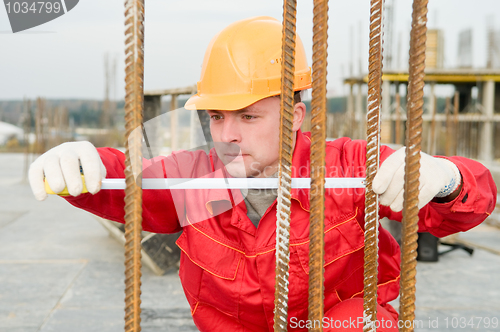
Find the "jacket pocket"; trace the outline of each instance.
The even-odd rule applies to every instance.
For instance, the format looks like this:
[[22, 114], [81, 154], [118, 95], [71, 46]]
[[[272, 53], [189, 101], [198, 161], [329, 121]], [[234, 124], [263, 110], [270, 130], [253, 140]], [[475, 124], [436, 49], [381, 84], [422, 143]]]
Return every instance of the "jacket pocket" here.
[[[325, 290], [331, 289], [346, 276], [360, 265], [363, 265], [363, 259], [359, 260], [359, 252], [363, 253], [364, 243], [364, 233], [356, 220], [356, 214], [354, 213], [334, 222], [326, 222], [325, 227], [324, 244]], [[292, 251], [296, 251], [302, 268], [306, 274], [309, 274], [309, 238], [302, 241], [297, 241], [291, 244]]]
[[184, 261], [185, 266], [182, 275], [180, 270], [181, 281], [185, 290], [193, 297], [193, 304], [197, 302], [207, 304], [215, 308], [224, 313], [237, 317], [237, 313], [239, 298], [239, 293], [241, 286], [241, 276], [238, 276], [238, 271], [243, 258], [243, 253], [238, 249], [192, 226], [184, 227], [184, 231], [177, 243], [186, 258]]

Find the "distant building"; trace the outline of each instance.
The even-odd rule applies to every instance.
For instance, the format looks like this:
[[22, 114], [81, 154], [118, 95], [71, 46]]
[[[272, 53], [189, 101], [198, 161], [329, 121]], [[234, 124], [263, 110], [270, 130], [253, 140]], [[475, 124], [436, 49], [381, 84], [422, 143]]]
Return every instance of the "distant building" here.
[[[456, 122], [468, 125], [460, 125], [461, 131], [453, 140], [462, 142], [467, 141], [467, 146], [457, 153], [470, 158], [475, 158], [485, 161], [491, 161], [500, 158], [500, 149], [496, 148], [500, 139], [500, 69], [477, 68], [433, 69], [426, 69], [424, 79], [425, 83], [430, 87], [423, 110], [424, 131], [429, 132], [433, 122], [439, 122], [445, 129], [447, 119], [445, 114], [437, 114], [435, 85], [453, 85], [458, 98]], [[405, 71], [388, 71], [383, 72], [381, 115], [383, 120], [381, 138], [381, 143], [403, 143], [395, 141], [396, 132], [395, 125], [397, 119], [395, 99], [391, 97], [391, 91], [400, 91], [399, 85], [407, 86], [409, 73]], [[353, 115], [357, 123], [364, 123], [364, 116], [366, 109], [362, 94], [362, 87], [368, 83], [368, 75], [345, 78], [344, 83], [350, 85], [350, 94], [348, 95], [347, 112]], [[423, 151], [433, 154], [437, 135], [431, 134], [426, 141], [428, 147]], [[406, 121], [406, 104], [403, 99], [401, 107], [401, 121]], [[358, 95], [356, 100], [353, 86], [357, 86]], [[363, 138], [363, 132], [355, 138]], [[441, 142], [444, 144], [446, 139], [442, 137]], [[475, 97], [473, 90], [478, 89]]]

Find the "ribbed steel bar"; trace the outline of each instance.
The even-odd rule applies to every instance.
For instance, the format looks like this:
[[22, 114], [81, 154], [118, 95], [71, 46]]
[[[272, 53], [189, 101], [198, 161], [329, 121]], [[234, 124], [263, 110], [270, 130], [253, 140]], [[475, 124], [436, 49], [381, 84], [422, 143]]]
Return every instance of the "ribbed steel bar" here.
[[366, 167], [365, 213], [365, 237], [364, 260], [364, 303], [363, 312], [364, 322], [363, 331], [376, 331], [377, 304], [378, 242], [378, 214], [379, 210], [378, 195], [372, 190], [372, 182], [379, 167], [380, 159], [380, 122], [382, 63], [382, 24], [383, 0], [371, 0], [370, 9], [369, 61], [368, 91]]
[[279, 181], [277, 213], [276, 246], [276, 271], [275, 292], [274, 331], [287, 332], [289, 258], [289, 242], [291, 195], [291, 171], [293, 147], [292, 132], [294, 97], [295, 48], [296, 40], [296, 0], [284, 0], [282, 39], [281, 93], [280, 112], [280, 122]]
[[400, 319], [403, 323], [400, 331], [413, 331], [413, 322], [415, 318], [415, 297], [417, 242], [418, 216], [419, 175], [422, 127], [424, 77], [427, 12], [428, 0], [414, 0], [413, 4], [412, 23], [410, 40], [409, 69], [407, 122], [405, 172], [403, 218], [402, 249], [400, 291]]
[[455, 92], [454, 96], [454, 100], [453, 107], [454, 108], [453, 113], [453, 139], [452, 137], [453, 145], [453, 150], [452, 155], [457, 155], [458, 153], [459, 130], [458, 116], [459, 108], [459, 93]]
[[[310, 202], [310, 219], [309, 272], [309, 320], [315, 322], [322, 322], [324, 311], [324, 230], [325, 172], [326, 134], [326, 88], [327, 58], [328, 0], [314, 0], [313, 35], [312, 93], [311, 110], [311, 159], [310, 173], [311, 179]], [[323, 332], [322, 324], [313, 324], [309, 331]]]
[[[141, 284], [141, 242], [142, 220], [142, 180], [141, 175], [142, 165], [141, 142], [141, 130], [134, 130], [141, 127], [144, 98], [143, 86], [144, 60], [144, 0], [125, 0], [125, 79], [126, 85], [125, 108], [126, 148], [125, 175], [126, 179], [125, 200], [125, 288], [125, 332], [141, 332], [141, 310], [140, 306]], [[138, 173], [137, 179], [134, 175], [134, 170]]]
[[401, 107], [400, 96], [399, 92], [396, 92], [396, 107], [395, 111], [396, 115], [396, 123], [395, 125], [396, 127], [395, 132], [396, 130], [395, 137], [395, 144], [402, 144], [401, 135]]
[[445, 110], [446, 127], [447, 129], [446, 134], [445, 151], [445, 155], [447, 156], [451, 156], [450, 151], [451, 141], [454, 139], [452, 138], [453, 132], [451, 122], [450, 110], [451, 106], [451, 101], [449, 97], [446, 97], [445, 102]]

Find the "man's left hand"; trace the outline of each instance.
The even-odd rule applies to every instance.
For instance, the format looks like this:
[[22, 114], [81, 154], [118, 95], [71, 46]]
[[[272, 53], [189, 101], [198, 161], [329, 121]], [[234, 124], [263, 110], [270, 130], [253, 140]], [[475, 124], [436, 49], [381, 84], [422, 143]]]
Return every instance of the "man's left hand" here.
[[[420, 165], [419, 190], [419, 209], [435, 198], [446, 198], [451, 196], [456, 197], [458, 191], [461, 187], [461, 175], [456, 165], [447, 159], [433, 157], [425, 153], [421, 152]], [[403, 209], [404, 193], [405, 153], [405, 146], [396, 151], [383, 162], [374, 178], [372, 185], [373, 191], [380, 195], [380, 204], [388, 206], [397, 213]]]

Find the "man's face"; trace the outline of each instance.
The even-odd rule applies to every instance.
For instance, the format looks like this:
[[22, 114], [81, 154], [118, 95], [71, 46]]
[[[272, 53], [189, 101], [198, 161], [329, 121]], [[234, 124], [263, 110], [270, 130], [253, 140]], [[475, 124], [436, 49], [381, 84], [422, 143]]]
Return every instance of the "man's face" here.
[[279, 155], [280, 98], [270, 97], [259, 101], [243, 109], [234, 111], [219, 111], [211, 110], [207, 111], [210, 117], [210, 129], [217, 154], [226, 166], [227, 170], [232, 177], [270, 177], [278, 171]]

